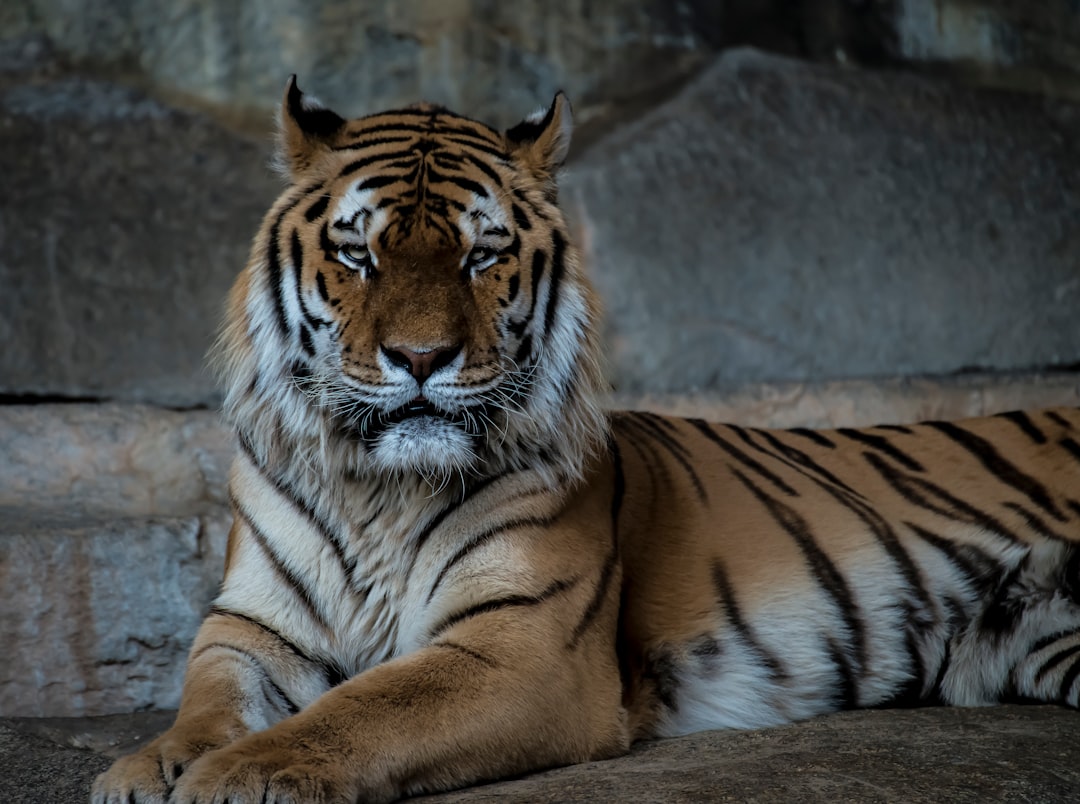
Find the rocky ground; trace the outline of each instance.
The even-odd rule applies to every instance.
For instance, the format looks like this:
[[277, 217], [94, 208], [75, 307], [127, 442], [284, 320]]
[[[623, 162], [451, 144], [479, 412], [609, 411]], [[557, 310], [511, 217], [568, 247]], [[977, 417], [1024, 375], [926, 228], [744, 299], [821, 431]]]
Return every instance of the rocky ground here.
[[[640, 744], [627, 757], [563, 768], [418, 800], [451, 804], [482, 802], [655, 802], [665, 804], [724, 801], [836, 803], [852, 802], [1076, 802], [1080, 786], [1080, 712], [1044, 706], [1009, 706], [980, 709], [934, 709], [846, 712], [781, 728], [743, 732], [712, 732]], [[92, 779], [115, 757], [134, 749], [169, 723], [170, 712], [94, 718], [0, 720], [0, 800], [8, 804], [61, 804], [84, 801]]]

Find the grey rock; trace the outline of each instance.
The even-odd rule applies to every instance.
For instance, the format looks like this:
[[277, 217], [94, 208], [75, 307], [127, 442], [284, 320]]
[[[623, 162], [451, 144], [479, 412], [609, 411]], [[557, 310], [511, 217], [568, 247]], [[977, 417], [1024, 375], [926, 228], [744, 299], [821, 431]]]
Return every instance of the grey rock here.
[[202, 116], [170, 108], [134, 90], [75, 76], [58, 75], [32, 82], [9, 77], [0, 81], [0, 167], [6, 200], [0, 207], [0, 337], [5, 346], [0, 359], [0, 394], [111, 398], [175, 405], [204, 404], [215, 399], [214, 381], [203, 368], [204, 356], [218, 328], [228, 287], [246, 261], [249, 240], [279, 187], [266, 165], [269, 148], [252, 143]]
[[177, 704], [186, 652], [222, 575], [224, 545], [230, 521], [226, 500], [226, 475], [235, 442], [210, 411], [168, 411], [139, 405], [64, 405], [0, 406], [0, 630], [7, 657], [0, 665], [0, 715], [66, 715], [95, 714]]
[[601, 98], [610, 103], [662, 84], [693, 69], [714, 49], [717, 14], [707, 3], [683, 3], [678, 9], [657, 0], [605, 0], [561, 5], [557, 12], [544, 0], [523, 0], [510, 4], [487, 0], [448, 3], [441, 0], [417, 0], [407, 3], [358, 3], [341, 0], [272, 0], [225, 7], [200, 0], [109, 0], [74, 9], [70, 0], [26, 0], [0, 8], [0, 31], [5, 39], [45, 38], [70, 61], [101, 71], [126, 74], [165, 97], [185, 96], [211, 106], [267, 111], [275, 108], [288, 74], [298, 73], [302, 86], [351, 114], [365, 114], [422, 100], [441, 103], [477, 117], [511, 125], [563, 87], [585, 105]]
[[974, 368], [1008, 371], [1074, 364], [1080, 359], [1080, 333], [1075, 314], [1080, 295], [1080, 184], [1080, 107], [1026, 96], [986, 92], [894, 73], [863, 73], [806, 64], [743, 50], [727, 52], [672, 100], [593, 145], [563, 180], [564, 201], [581, 218], [580, 236], [606, 303], [610, 358], [616, 387], [630, 392], [730, 388], [749, 383], [953, 373]]
[[[934, 709], [846, 712], [784, 727], [753, 731], [717, 731], [639, 744], [626, 757], [562, 768], [445, 794], [417, 797], [417, 801], [468, 804], [484, 801], [535, 802], [608, 801], [682, 803], [709, 801], [785, 802], [910, 802], [914, 803], [1011, 801], [1072, 802], [1080, 785], [1080, 715], [1074, 710], [1042, 706], [1006, 706], [975, 709]], [[131, 716], [60, 721], [25, 719], [0, 721], [0, 800], [17, 804], [83, 801], [94, 774], [108, 766], [109, 758], [132, 751], [167, 725], [166, 713], [147, 713]]]
[[39, 512], [26, 521], [18, 510], [0, 509], [0, 644], [5, 645], [5, 660], [0, 665], [0, 716], [65, 716], [118, 712], [177, 705], [187, 652], [223, 573], [225, 540], [231, 520], [226, 509], [184, 517], [95, 520], [70, 507], [46, 520]]
[[41, 521], [83, 518], [186, 516], [214, 510], [228, 503], [224, 484], [236, 442], [215, 411], [177, 411], [132, 404], [86, 404], [0, 405], [0, 509], [22, 512], [23, 519]]

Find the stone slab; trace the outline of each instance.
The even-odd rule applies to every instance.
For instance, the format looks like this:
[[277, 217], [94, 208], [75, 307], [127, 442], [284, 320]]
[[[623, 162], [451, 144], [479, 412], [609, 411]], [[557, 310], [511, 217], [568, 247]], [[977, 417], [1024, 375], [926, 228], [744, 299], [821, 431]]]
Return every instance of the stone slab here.
[[[486, 801], [533, 803], [613, 801], [682, 804], [707, 801], [772, 802], [909, 802], [913, 804], [1002, 801], [1073, 802], [1080, 787], [1080, 715], [1074, 710], [1042, 706], [1007, 706], [975, 709], [878, 710], [840, 713], [788, 726], [756, 731], [717, 731], [640, 744], [627, 757], [569, 767], [415, 800], [443, 804], [469, 804]], [[82, 801], [94, 775], [108, 766], [111, 757], [128, 752], [157, 733], [169, 720], [164, 712], [62, 721], [27, 719], [0, 721], [0, 800], [16, 804]]]
[[23, 518], [50, 521], [95, 518], [185, 515], [218, 508], [227, 503], [226, 480], [236, 441], [213, 410], [178, 411], [135, 404], [67, 404], [0, 405], [0, 508], [19, 509]]
[[216, 398], [214, 381], [203, 368], [204, 357], [218, 329], [228, 288], [246, 262], [249, 239], [281, 186], [267, 167], [270, 125], [262, 143], [248, 141], [202, 115], [169, 107], [135, 90], [113, 83], [65, 74], [32, 77], [2, 73], [0, 77], [0, 166], [4, 201], [0, 203], [0, 331], [0, 395], [109, 398], [177, 406], [204, 404]]
[[0, 664], [0, 716], [68, 716], [117, 712], [177, 705], [186, 657], [198, 626], [223, 574], [225, 540], [231, 521], [227, 508], [188, 517], [94, 520], [88, 518], [68, 524], [44, 523], [37, 514], [28, 522], [18, 510], [0, 509], [0, 639], [6, 657]]
[[949, 374], [964, 371], [1018, 371], [1073, 365], [1080, 361], [1080, 331], [1075, 312], [1080, 301], [1080, 105], [969, 88], [893, 72], [861, 72], [736, 50], [726, 52], [675, 97], [592, 145], [562, 181], [564, 203], [580, 220], [580, 235], [607, 308], [609, 356], [615, 387], [626, 392], [682, 392], [770, 382]]

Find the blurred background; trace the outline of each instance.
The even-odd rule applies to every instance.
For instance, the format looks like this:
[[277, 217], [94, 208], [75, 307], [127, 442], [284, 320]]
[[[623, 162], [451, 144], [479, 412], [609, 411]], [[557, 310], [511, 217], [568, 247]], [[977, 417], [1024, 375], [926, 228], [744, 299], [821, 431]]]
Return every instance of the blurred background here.
[[761, 425], [846, 425], [971, 415], [1030, 405], [1080, 404], [1080, 7], [1078, 0], [514, 0], [264, 0], [260, 2], [193, 0], [4, 0], [0, 5], [0, 483], [0, 638], [14, 657], [0, 664], [0, 714], [90, 714], [175, 705], [184, 651], [218, 580], [228, 516], [223, 483], [232, 443], [213, 413], [220, 397], [202, 363], [257, 224], [282, 185], [267, 169], [274, 117], [287, 76], [346, 116], [427, 99], [497, 125], [512, 125], [565, 88], [579, 125], [560, 193], [606, 304], [605, 335], [615, 402]]

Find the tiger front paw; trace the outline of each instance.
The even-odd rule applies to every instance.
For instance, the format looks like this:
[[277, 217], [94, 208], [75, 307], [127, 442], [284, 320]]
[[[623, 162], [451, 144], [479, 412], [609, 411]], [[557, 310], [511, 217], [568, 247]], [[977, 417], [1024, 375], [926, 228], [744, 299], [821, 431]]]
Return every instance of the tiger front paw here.
[[137, 753], [117, 760], [107, 771], [98, 776], [93, 785], [91, 793], [91, 804], [163, 804], [168, 801], [176, 781], [191, 763], [211, 747], [205, 744], [195, 743], [181, 739], [168, 732]]
[[268, 739], [259, 734], [208, 754], [194, 762], [176, 782], [169, 804], [194, 804], [198, 802], [227, 801], [231, 804], [353, 804], [358, 801], [383, 801], [392, 799], [391, 795], [373, 796], [360, 790], [355, 779], [350, 779], [341, 756], [314, 748], [307, 740]]

